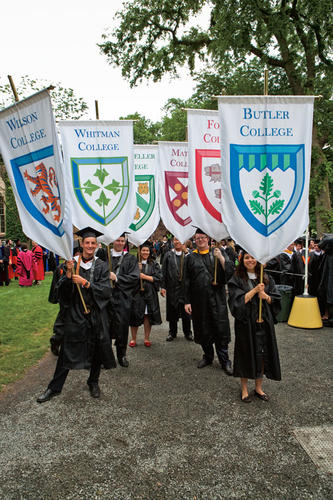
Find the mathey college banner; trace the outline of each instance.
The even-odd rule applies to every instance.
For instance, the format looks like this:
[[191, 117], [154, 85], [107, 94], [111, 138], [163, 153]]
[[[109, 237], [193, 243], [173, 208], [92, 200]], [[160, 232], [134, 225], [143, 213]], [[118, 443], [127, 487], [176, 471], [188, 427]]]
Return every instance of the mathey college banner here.
[[264, 263], [282, 252], [295, 238], [303, 233], [309, 223], [308, 210], [309, 186], [311, 160], [313, 96], [224, 96], [219, 98], [220, 119], [223, 124], [221, 136], [222, 162], [222, 211], [224, 220], [233, 239], [242, 246], [260, 262]]
[[128, 229], [129, 234], [128, 238], [130, 242], [137, 246], [145, 242], [153, 233], [157, 227], [160, 219], [158, 204], [158, 188], [157, 175], [159, 166], [158, 157], [158, 146], [150, 145], [134, 145], [134, 164], [135, 186], [136, 206], [134, 218]]
[[80, 229], [89, 226], [103, 233], [102, 242], [109, 243], [115, 239], [127, 229], [134, 216], [135, 210], [134, 178], [133, 169], [133, 121], [63, 121], [59, 123], [64, 155], [64, 160], [67, 182], [70, 187], [70, 195], [73, 217], [73, 224]]
[[50, 98], [48, 91], [44, 90], [0, 112], [0, 149], [15, 197], [23, 230], [27, 236], [42, 246], [67, 259], [71, 259], [72, 251], [72, 224], [68, 202], [66, 195], [58, 142]]
[[221, 160], [220, 137], [220, 128], [219, 115], [218, 111], [202, 110], [187, 110], [188, 128], [189, 172], [189, 208], [194, 225], [200, 228], [213, 238], [219, 240], [228, 236], [227, 230], [222, 221], [221, 210], [221, 199], [222, 195], [221, 186]]
[[159, 142], [159, 201], [160, 215], [163, 222], [167, 229], [183, 243], [192, 236], [195, 230], [192, 225], [192, 220], [189, 213], [188, 200], [188, 144], [183, 142]]

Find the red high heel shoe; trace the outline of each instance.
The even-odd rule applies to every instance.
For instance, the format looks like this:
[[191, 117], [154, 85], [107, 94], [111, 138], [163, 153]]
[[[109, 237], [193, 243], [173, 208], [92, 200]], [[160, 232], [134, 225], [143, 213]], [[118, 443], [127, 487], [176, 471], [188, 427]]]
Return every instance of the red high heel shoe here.
[[137, 344], [136, 343], [134, 340], [132, 340], [129, 342], [129, 346], [132, 347], [136, 347]]
[[151, 342], [150, 341], [146, 341], [145, 339], [144, 344], [146, 347], [151, 347]]

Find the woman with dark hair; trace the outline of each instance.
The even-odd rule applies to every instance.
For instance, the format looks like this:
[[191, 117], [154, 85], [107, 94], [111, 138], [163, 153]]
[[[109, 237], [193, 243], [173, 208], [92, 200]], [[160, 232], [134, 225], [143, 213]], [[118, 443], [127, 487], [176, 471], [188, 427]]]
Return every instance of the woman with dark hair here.
[[150, 246], [148, 243], [144, 243], [139, 249], [140, 253], [139, 265], [140, 269], [140, 278], [133, 299], [130, 322], [131, 330], [131, 340], [129, 344], [130, 347], [135, 347], [137, 335], [138, 327], [143, 324], [144, 326], [144, 344], [147, 348], [151, 346], [150, 335], [152, 325], [158, 325], [162, 323], [158, 296], [158, 292], [162, 276], [160, 265], [151, 257]]
[[[228, 283], [229, 295], [229, 305], [231, 312], [235, 319], [234, 377], [241, 377], [241, 400], [249, 404], [252, 400], [249, 395], [247, 385], [248, 379], [255, 379], [255, 388], [254, 395], [264, 401], [269, 401], [269, 396], [262, 390], [263, 375], [270, 379], [281, 380], [281, 376], [279, 358], [274, 326], [276, 315], [279, 311], [281, 298], [273, 280], [270, 276], [264, 274], [263, 283], [260, 283], [260, 263], [246, 252], [241, 255], [239, 264], [234, 275]], [[262, 301], [262, 323], [258, 323], [260, 297]]]

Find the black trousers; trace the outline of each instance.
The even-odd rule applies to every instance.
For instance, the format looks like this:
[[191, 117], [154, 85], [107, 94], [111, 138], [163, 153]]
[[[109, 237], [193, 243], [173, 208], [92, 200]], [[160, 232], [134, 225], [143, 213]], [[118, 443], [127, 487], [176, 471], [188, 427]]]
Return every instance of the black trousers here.
[[[61, 348], [54, 374], [52, 379], [47, 388], [55, 392], [61, 392], [67, 377], [70, 370], [63, 366], [63, 349]], [[96, 349], [93, 357], [89, 376], [87, 381], [88, 385], [98, 384], [101, 367], [101, 364]]]
[[171, 311], [173, 318], [172, 320], [169, 320], [169, 333], [174, 339], [177, 335], [177, 330], [178, 318], [180, 317], [182, 321], [182, 329], [185, 336], [187, 336], [191, 334], [191, 316], [186, 313], [184, 308], [184, 304], [180, 303], [179, 305], [178, 303], [178, 310], [176, 309]]
[[228, 344], [225, 344], [222, 340], [214, 338], [214, 342], [200, 343], [204, 353], [204, 358], [209, 362], [213, 362], [214, 356], [214, 343], [215, 345], [215, 349], [219, 362], [223, 367], [228, 360], [229, 362], [228, 348]]

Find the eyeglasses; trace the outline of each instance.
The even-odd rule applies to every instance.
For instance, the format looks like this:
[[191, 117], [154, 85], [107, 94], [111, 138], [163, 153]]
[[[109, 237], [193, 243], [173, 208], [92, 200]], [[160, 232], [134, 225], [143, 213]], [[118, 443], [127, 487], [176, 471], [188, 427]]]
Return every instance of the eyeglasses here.
[[196, 237], [195, 240], [196, 241], [207, 239], [207, 236], [202, 236], [204, 237]]

